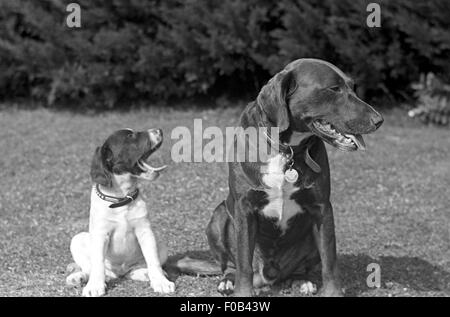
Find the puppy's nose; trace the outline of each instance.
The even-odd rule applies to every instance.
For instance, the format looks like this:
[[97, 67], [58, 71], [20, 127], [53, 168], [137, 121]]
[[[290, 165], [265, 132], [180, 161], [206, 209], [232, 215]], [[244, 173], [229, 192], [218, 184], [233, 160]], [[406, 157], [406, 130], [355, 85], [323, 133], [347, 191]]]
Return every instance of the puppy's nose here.
[[383, 124], [384, 120], [383, 117], [379, 114], [376, 115], [371, 118], [372, 125], [373, 124], [377, 129]]
[[149, 132], [155, 134], [155, 135], [160, 136], [162, 137], [163, 133], [161, 129], [150, 129]]
[[161, 129], [149, 129], [148, 132], [150, 135], [158, 136], [162, 136], [163, 133]]
[[148, 133], [152, 142], [154, 143], [158, 143], [162, 140], [163, 134], [163, 133], [161, 129], [150, 129], [149, 128]]

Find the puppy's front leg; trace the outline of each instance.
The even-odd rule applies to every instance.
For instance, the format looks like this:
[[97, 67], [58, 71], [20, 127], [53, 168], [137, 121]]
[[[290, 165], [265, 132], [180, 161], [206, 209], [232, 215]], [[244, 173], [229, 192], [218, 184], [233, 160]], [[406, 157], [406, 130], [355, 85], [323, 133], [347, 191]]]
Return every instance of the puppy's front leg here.
[[174, 283], [168, 280], [164, 274], [159, 259], [156, 240], [150, 225], [150, 221], [142, 221], [135, 227], [135, 233], [141, 248], [144, 257], [147, 265], [148, 276], [152, 287], [155, 292], [164, 293], [170, 293], [175, 291], [175, 287]]
[[244, 197], [239, 200], [235, 207], [235, 229], [237, 245], [236, 264], [236, 276], [234, 296], [241, 297], [246, 296], [244, 297], [253, 296], [253, 254], [254, 254], [257, 225], [252, 208], [248, 200]]
[[105, 255], [106, 251], [109, 241], [109, 237], [107, 232], [103, 231], [94, 231], [90, 233], [91, 240], [90, 253], [91, 268], [90, 273], [89, 280], [87, 284], [82, 291], [82, 295], [88, 297], [96, 297], [104, 295], [106, 286], [105, 283]]

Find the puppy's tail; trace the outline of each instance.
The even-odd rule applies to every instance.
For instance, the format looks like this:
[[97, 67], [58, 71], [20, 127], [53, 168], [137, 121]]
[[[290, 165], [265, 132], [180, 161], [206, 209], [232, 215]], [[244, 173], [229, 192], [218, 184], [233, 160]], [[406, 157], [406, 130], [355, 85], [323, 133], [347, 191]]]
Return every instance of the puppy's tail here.
[[176, 261], [173, 265], [177, 268], [176, 269], [182, 273], [192, 275], [203, 275], [208, 276], [221, 275], [222, 273], [221, 267], [216, 263], [208, 260], [202, 259], [194, 259], [186, 256]]

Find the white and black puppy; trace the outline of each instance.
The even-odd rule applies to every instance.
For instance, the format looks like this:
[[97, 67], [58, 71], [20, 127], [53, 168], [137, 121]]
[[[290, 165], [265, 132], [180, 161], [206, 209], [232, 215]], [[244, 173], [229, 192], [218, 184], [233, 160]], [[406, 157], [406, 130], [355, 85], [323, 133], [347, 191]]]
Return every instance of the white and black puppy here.
[[91, 177], [94, 184], [91, 193], [89, 232], [82, 232], [73, 237], [70, 248], [75, 263], [69, 266], [73, 272], [66, 278], [67, 285], [78, 285], [88, 282], [81, 293], [85, 296], [100, 296], [105, 294], [105, 280], [123, 277], [141, 281], [149, 281], [154, 292], [165, 293], [175, 292], [175, 284], [167, 279], [162, 267], [167, 258], [167, 249], [161, 242], [157, 241], [151, 227], [149, 210], [139, 194], [138, 179], [155, 180], [158, 176], [160, 171], [165, 168], [153, 168], [144, 161], [162, 144], [162, 130], [154, 129], [142, 132], [137, 132], [127, 129], [117, 131], [107, 138], [104, 144], [96, 149], [91, 168]]

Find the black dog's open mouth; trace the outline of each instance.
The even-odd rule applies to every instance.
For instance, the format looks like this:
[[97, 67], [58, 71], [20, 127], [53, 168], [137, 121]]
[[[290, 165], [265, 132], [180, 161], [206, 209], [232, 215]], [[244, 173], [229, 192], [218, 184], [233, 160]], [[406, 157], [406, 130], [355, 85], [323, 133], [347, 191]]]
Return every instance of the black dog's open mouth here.
[[365, 143], [362, 136], [359, 134], [354, 135], [352, 134], [346, 134], [338, 132], [334, 126], [328, 122], [324, 120], [317, 120], [312, 123], [313, 132], [326, 141], [332, 145], [342, 150], [347, 151], [365, 150]]

